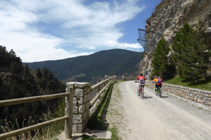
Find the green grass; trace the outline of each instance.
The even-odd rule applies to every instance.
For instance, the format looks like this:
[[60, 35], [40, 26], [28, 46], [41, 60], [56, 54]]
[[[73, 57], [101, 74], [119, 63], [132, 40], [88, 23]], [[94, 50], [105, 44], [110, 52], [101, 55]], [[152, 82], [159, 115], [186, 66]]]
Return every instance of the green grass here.
[[177, 74], [173, 79], [166, 81], [163, 82], [165, 83], [172, 84], [182, 86], [193, 88], [201, 89], [203, 90], [207, 90], [211, 91], [211, 78], [203, 79], [200, 80], [199, 83], [197, 81], [193, 81], [189, 82], [191, 81], [186, 81], [178, 76]]
[[[97, 109], [93, 115], [89, 118], [88, 127], [88, 128], [93, 129], [102, 130], [106, 130], [104, 131], [108, 130], [108, 128], [106, 124], [104, 123], [103, 118], [103, 114], [106, 114], [107, 111], [105, 109], [108, 104], [110, 96], [110, 92], [111, 93], [113, 88], [113, 84], [111, 84], [109, 88], [105, 91], [105, 94], [103, 98], [101, 103], [99, 104]], [[111, 128], [110, 130], [112, 133], [112, 138], [110, 139], [114, 140], [118, 140], [119, 139], [117, 135], [117, 128], [115, 127]], [[102, 139], [90, 137], [89, 136], [83, 135], [82, 138], [84, 140], [105, 140], [107, 139]]]
[[159, 10], [161, 9], [163, 5], [161, 4], [160, 4], [155, 8]]

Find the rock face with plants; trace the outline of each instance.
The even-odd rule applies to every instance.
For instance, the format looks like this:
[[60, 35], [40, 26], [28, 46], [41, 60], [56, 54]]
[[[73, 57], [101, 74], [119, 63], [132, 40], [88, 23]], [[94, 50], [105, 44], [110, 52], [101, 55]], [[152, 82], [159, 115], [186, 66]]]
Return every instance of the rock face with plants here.
[[151, 64], [153, 59], [153, 54], [158, 43], [163, 36], [168, 43], [169, 43], [171, 51], [172, 49], [172, 44], [175, 39], [176, 34], [183, 26], [186, 21], [194, 30], [200, 21], [205, 29], [209, 36], [211, 35], [211, 1], [209, 0], [162, 0], [159, 5], [156, 6], [155, 10], [150, 17], [146, 20], [146, 24], [145, 26], [146, 30], [145, 35], [145, 47], [144, 45], [145, 50], [143, 59], [140, 63], [140, 72], [144, 73], [148, 70], [148, 77], [149, 79], [152, 69], [153, 69]]

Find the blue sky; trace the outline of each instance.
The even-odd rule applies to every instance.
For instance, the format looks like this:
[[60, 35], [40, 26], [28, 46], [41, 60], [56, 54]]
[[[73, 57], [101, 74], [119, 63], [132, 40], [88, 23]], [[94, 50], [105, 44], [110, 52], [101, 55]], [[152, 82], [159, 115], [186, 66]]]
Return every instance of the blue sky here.
[[107, 50], [117, 48], [141, 52], [145, 49], [137, 42], [138, 34], [138, 28], [144, 28], [146, 19], [151, 16], [153, 9], [161, 0], [104, 0], [35, 0], [31, 1], [27, 0], [1, 0], [0, 7], [0, 14], [1, 18], [0, 23], [0, 45], [6, 46], [6, 47], [9, 52], [12, 48], [23, 62], [33, 62], [49, 60], [55, 60], [91, 54], [103, 50]]

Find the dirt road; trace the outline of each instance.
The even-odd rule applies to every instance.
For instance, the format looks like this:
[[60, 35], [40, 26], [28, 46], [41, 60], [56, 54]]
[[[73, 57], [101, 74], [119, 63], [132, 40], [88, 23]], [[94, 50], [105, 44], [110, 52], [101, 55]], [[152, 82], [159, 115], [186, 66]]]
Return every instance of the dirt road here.
[[211, 111], [206, 110], [201, 107], [191, 104], [173, 96], [163, 93], [162, 99], [154, 95], [154, 90], [147, 87], [144, 88], [145, 94], [144, 100], [137, 96], [137, 88], [138, 84], [133, 81], [125, 81], [127, 82], [118, 83], [114, 86], [106, 118], [110, 128], [111, 127], [116, 126], [119, 131], [118, 135], [124, 140], [211, 140]]

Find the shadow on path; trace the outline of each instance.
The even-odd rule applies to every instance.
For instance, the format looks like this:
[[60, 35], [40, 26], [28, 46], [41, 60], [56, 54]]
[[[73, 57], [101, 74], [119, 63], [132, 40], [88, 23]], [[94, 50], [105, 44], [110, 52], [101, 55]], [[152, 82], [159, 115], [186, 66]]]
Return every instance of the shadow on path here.
[[[149, 99], [154, 97], [148, 96], [144, 96], [143, 100], [144, 99]], [[141, 98], [141, 97], [140, 96], [140, 98]]]
[[168, 96], [163, 96], [160, 98], [168, 98]]

